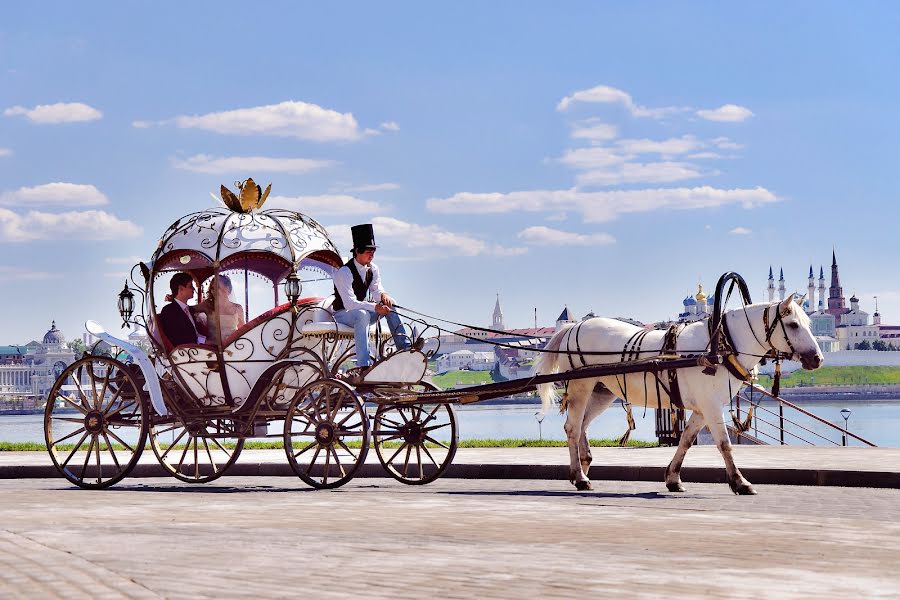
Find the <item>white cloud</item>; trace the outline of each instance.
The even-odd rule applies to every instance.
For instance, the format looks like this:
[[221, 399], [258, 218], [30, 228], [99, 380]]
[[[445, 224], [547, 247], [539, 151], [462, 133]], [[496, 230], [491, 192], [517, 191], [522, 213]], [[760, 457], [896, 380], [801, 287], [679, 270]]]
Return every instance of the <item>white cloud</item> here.
[[351, 141], [361, 139], [369, 131], [361, 131], [357, 122], [352, 113], [341, 113], [312, 104], [300, 101], [286, 101], [278, 104], [210, 113], [203, 115], [177, 116], [172, 120], [179, 128], [193, 128], [234, 135], [268, 135], [316, 141]]
[[7, 157], [12, 155], [13, 153], [11, 149], [5, 148], [0, 147], [0, 157]]
[[355, 186], [344, 187], [342, 191], [351, 192], [364, 192], [387, 191], [400, 189], [400, 185], [396, 183], [384, 182], [386, 183], [372, 184], [366, 184]]
[[48, 280], [57, 276], [50, 273], [33, 270], [15, 266], [0, 266], [0, 282], [14, 282], [26, 280], [31, 281]]
[[94, 210], [51, 213], [32, 211], [22, 215], [7, 209], [0, 208], [0, 241], [9, 242], [20, 242], [38, 240], [109, 240], [133, 238], [142, 234], [142, 229], [130, 221], [117, 219], [114, 215], [101, 211]]
[[543, 212], [578, 211], [587, 222], [607, 222], [629, 213], [641, 213], [663, 210], [689, 210], [708, 209], [730, 205], [737, 205], [746, 208], [777, 202], [779, 198], [763, 187], [744, 189], [720, 189], [707, 186], [690, 188], [656, 188], [637, 190], [619, 190], [586, 192], [573, 189], [567, 190], [540, 190], [503, 193], [481, 193], [461, 192], [446, 198], [431, 198], [425, 203], [429, 211], [444, 214], [500, 214], [512, 212]]
[[399, 124], [393, 121], [388, 121], [390, 122], [385, 122], [381, 123], [380, 128], [385, 130], [392, 131], [399, 131], [400, 129]]
[[619, 89], [608, 86], [600, 85], [586, 90], [581, 90], [561, 99], [557, 106], [557, 111], [566, 111], [574, 104], [578, 102], [585, 103], [593, 103], [616, 104], [620, 105], [628, 111], [633, 117], [642, 117], [661, 118], [671, 114], [691, 110], [686, 107], [670, 107], [650, 108], [637, 105], [629, 94]]
[[618, 134], [617, 126], [602, 122], [597, 119], [589, 119], [575, 125], [571, 134], [572, 139], [586, 139], [592, 141], [608, 141], [616, 138]]
[[15, 191], [0, 193], [0, 206], [50, 206], [50, 205], [71, 207], [80, 206], [95, 206], [108, 204], [108, 198], [93, 185], [56, 182], [30, 187], [22, 187]]
[[729, 231], [730, 234], [739, 235], [748, 235], [752, 233], [752, 230], [744, 227], [739, 226]]
[[721, 122], [741, 122], [753, 116], [755, 114], [745, 107], [732, 104], [727, 104], [715, 109], [702, 109], [695, 112], [700, 117], [707, 120]]
[[724, 159], [728, 157], [722, 155], [715, 152], [705, 151], [688, 155], [687, 158], [692, 159]]
[[542, 226], [531, 226], [518, 233], [518, 237], [526, 242], [541, 245], [560, 245], [569, 246], [576, 245], [583, 246], [606, 245], [615, 243], [615, 238], [607, 233], [583, 234], [563, 231]]
[[640, 183], [648, 183], [653, 184], [674, 182], [697, 178], [705, 175], [688, 163], [678, 162], [630, 163], [611, 166], [607, 168], [587, 171], [580, 173], [576, 176], [576, 181], [579, 186], [607, 186]]
[[717, 148], [725, 150], [738, 150], [744, 148], [745, 145], [731, 141], [728, 137], [717, 137], [712, 140], [712, 142]]
[[282, 208], [299, 212], [317, 217], [317, 215], [370, 215], [383, 212], [384, 207], [377, 202], [360, 199], [350, 195], [333, 194], [289, 197], [283, 196], [271, 196], [265, 205], [269, 208]]
[[172, 163], [176, 168], [199, 173], [214, 174], [260, 172], [304, 173], [332, 166], [338, 163], [331, 160], [308, 159], [302, 158], [278, 158], [257, 156], [239, 157], [219, 157], [203, 154], [199, 154], [185, 159], [173, 158]]
[[615, 149], [603, 146], [596, 146], [587, 148], [580, 148], [572, 150], [567, 150], [559, 160], [563, 164], [576, 169], [587, 170], [603, 168], [622, 163], [631, 157], [621, 153]]
[[153, 122], [144, 120], [136, 120], [132, 122], [132, 128], [145, 129], [151, 127], [153, 124]]
[[[487, 242], [465, 234], [450, 232], [436, 225], [420, 225], [389, 217], [374, 217], [372, 221], [376, 240], [380, 248], [379, 252], [387, 255], [390, 259], [426, 260], [451, 257], [470, 257], [486, 255], [499, 256], [515, 256], [527, 252], [527, 248], [509, 248]], [[326, 227], [331, 238], [340, 248], [349, 248], [352, 243], [349, 225], [341, 224]]]
[[688, 153], [703, 147], [703, 143], [695, 137], [691, 135], [686, 135], [679, 138], [671, 138], [664, 140], [634, 139], [627, 139], [618, 141], [616, 145], [624, 152], [631, 155], [648, 154], [659, 154], [665, 156], [673, 156]]
[[97, 120], [102, 118], [102, 112], [86, 104], [77, 103], [58, 103], [47, 105], [38, 105], [31, 109], [20, 106], [14, 106], [4, 110], [4, 115], [8, 117], [17, 116], [23, 116], [30, 121], [37, 124], [54, 124], [74, 122], [83, 122]]

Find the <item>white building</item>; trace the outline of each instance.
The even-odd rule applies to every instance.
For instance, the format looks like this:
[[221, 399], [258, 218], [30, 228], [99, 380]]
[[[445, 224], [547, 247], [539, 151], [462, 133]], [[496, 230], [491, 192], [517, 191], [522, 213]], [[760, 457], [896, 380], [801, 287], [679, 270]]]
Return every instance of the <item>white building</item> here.
[[[63, 334], [56, 326], [54, 321], [40, 343], [30, 343], [23, 347], [17, 346], [0, 346], [0, 395], [7, 396], [30, 397], [36, 399], [45, 397], [61, 372], [69, 365], [75, 361], [74, 353], [67, 345]], [[17, 348], [18, 352], [11, 351]]]
[[468, 350], [460, 350], [448, 354], [444, 354], [437, 358], [436, 363], [436, 372], [439, 374], [455, 370], [488, 371], [492, 369], [495, 362], [495, 357], [493, 352], [475, 352]]

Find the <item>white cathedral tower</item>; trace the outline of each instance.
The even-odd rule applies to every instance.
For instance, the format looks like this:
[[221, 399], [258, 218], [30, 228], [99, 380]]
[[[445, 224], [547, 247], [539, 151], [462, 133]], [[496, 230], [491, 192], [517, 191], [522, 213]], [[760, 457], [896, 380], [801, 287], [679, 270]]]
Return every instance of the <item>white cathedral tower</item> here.
[[767, 290], [768, 294], [768, 302], [774, 302], [774, 296], [775, 290], [774, 279], [771, 264], [770, 266], [769, 273]]
[[503, 331], [506, 329], [504, 323], [502, 310], [499, 301], [499, 294], [498, 292], [495, 306], [492, 317], [492, 329]]

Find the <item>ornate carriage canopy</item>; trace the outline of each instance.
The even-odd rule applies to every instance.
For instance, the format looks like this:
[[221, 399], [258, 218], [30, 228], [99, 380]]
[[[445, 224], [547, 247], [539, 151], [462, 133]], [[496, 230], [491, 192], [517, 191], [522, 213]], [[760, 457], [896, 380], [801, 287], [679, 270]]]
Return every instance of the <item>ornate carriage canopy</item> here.
[[272, 209], [241, 213], [223, 207], [210, 209], [185, 216], [173, 223], [162, 236], [149, 266], [152, 274], [174, 270], [190, 270], [203, 279], [217, 271], [233, 268], [248, 269], [276, 282], [282, 279], [290, 272], [307, 266], [321, 269], [330, 275], [342, 264], [340, 254], [322, 226], [315, 220], [303, 214], [283, 209]]

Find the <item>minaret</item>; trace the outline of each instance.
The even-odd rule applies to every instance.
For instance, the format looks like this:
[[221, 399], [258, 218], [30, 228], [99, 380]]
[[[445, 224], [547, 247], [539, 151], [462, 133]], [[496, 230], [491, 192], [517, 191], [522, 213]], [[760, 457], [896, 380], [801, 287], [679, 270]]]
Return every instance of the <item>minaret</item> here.
[[820, 264], [820, 273], [818, 285], [819, 298], [818, 305], [818, 311], [823, 312], [826, 308], [825, 283], [823, 266]]
[[500, 306], [499, 299], [499, 293], [498, 293], [492, 317], [492, 329], [503, 331], [505, 331], [505, 329], [502, 310]]
[[810, 266], [808, 280], [808, 293], [807, 293], [809, 313], [815, 312], [815, 278], [813, 268], [811, 264]]
[[768, 292], [768, 302], [774, 302], [774, 297], [775, 289], [773, 273], [771, 265], [770, 265], [767, 290]]
[[780, 270], [779, 287], [778, 285], [779, 297], [779, 301], [784, 301], [786, 294], [785, 282], [783, 274], [783, 267]]
[[829, 289], [828, 306], [827, 312], [837, 317], [846, 311], [845, 302], [839, 280], [838, 267], [834, 250], [833, 251], [833, 261], [831, 269], [831, 285]]
[[873, 315], [873, 324], [876, 325], [880, 325], [881, 323], [881, 316], [878, 309], [878, 304], [877, 300], [878, 300], [877, 296], [874, 297], [875, 301], [875, 312]]

